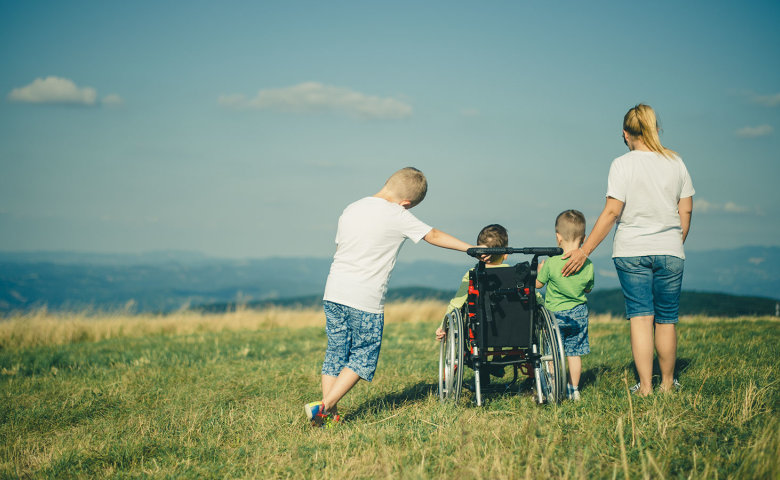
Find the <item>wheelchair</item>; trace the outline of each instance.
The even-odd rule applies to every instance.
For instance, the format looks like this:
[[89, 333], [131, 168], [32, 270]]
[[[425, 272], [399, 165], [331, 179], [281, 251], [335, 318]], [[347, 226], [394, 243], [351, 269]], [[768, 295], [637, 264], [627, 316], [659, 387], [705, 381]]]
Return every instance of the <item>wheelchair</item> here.
[[534, 255], [529, 265], [527, 261], [509, 267], [487, 268], [482, 261], [469, 273], [469, 286], [467, 299], [462, 309], [449, 312], [444, 319], [445, 336], [440, 345], [438, 391], [441, 402], [457, 403], [463, 387], [464, 366], [474, 370], [473, 389], [477, 406], [483, 406], [483, 390], [496, 392], [495, 387], [489, 387], [490, 371], [496, 368], [503, 370], [508, 364], [513, 367], [514, 375], [512, 381], [502, 389], [507, 392], [517, 383], [519, 371], [533, 381], [534, 399], [539, 404], [557, 404], [565, 397], [567, 384], [565, 359], [561, 335], [553, 316], [545, 307], [537, 302], [535, 286], [539, 256], [551, 256], [563, 254], [562, 249], [549, 247], [529, 247], [524, 248], [494, 247], [490, 248], [471, 248], [466, 252], [472, 256], [514, 254]]

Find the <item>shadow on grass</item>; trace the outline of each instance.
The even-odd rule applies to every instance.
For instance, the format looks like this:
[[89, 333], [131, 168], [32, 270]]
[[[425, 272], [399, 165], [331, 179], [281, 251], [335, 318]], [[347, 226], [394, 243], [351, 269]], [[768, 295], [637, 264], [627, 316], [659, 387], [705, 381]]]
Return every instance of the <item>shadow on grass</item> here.
[[[692, 360], [687, 358], [677, 358], [675, 364], [674, 377], [679, 378], [684, 371], [692, 364]], [[635, 368], [634, 361], [625, 364], [624, 368], [632, 373], [635, 382], [639, 382], [639, 378]], [[661, 374], [660, 366], [656, 357], [654, 357], [652, 375], [654, 379], [660, 378]]]
[[[635, 368], [633, 360], [623, 365], [622, 368], [616, 369], [604, 364], [597, 365], [587, 369], [582, 372], [580, 380], [580, 389], [596, 385], [600, 377], [617, 372], [619, 374], [625, 370], [630, 371], [633, 377], [633, 382], [630, 386], [639, 381], [638, 375]], [[677, 358], [675, 365], [675, 378], [679, 378], [684, 371], [691, 365], [692, 360], [687, 358]], [[653, 365], [653, 378], [660, 378], [661, 373], [657, 358], [654, 358]]]
[[376, 415], [383, 411], [401, 408], [406, 405], [416, 402], [427, 397], [431, 394], [437, 394], [438, 388], [437, 383], [419, 382], [416, 384], [408, 386], [401, 391], [389, 393], [383, 397], [375, 398], [363, 403], [343, 418], [345, 422], [367, 415]]
[[[388, 411], [401, 409], [426, 398], [430, 395], [438, 396], [438, 384], [429, 382], [419, 382], [405, 388], [401, 391], [390, 393], [382, 397], [378, 397], [365, 402], [343, 417], [343, 422], [348, 422], [364, 416], [376, 416]], [[491, 382], [482, 387], [483, 395], [488, 396], [513, 395], [524, 395], [533, 391], [533, 379], [520, 375], [515, 383], [511, 383], [512, 375], [508, 374], [506, 378], [502, 379], [491, 377]], [[463, 392], [474, 390], [473, 378], [463, 378]]]

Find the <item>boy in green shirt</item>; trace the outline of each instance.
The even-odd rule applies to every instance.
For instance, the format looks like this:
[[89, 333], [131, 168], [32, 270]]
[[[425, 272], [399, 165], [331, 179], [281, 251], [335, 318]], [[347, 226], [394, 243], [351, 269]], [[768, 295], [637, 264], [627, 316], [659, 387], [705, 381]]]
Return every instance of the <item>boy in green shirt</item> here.
[[[556, 317], [563, 340], [565, 354], [568, 360], [569, 383], [567, 387], [568, 398], [576, 401], [580, 399], [579, 384], [582, 369], [581, 356], [590, 353], [588, 337], [588, 311], [586, 293], [590, 292], [594, 285], [594, 270], [591, 262], [587, 259], [581, 271], [564, 278], [561, 272], [567, 260], [563, 260], [560, 255], [550, 258], [540, 266], [536, 282], [536, 289], [542, 288], [546, 283], [545, 307]], [[567, 210], [557, 216], [555, 226], [558, 246], [564, 250], [564, 254], [581, 247], [585, 234], [585, 219], [583, 214], [576, 210]]]

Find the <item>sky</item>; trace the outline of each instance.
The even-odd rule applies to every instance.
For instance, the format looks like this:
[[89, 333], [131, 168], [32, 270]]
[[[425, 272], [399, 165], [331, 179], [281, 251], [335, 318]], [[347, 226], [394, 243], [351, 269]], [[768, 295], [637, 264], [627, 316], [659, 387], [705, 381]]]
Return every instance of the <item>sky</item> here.
[[[377, 192], [391, 173], [407, 165], [422, 169], [429, 181], [428, 196], [412, 212], [424, 222], [472, 243], [482, 226], [499, 222], [508, 228], [512, 247], [554, 245], [554, 218], [571, 207], [585, 212], [589, 230], [603, 207], [609, 162], [627, 151], [620, 137], [623, 114], [638, 102], [650, 104], [659, 117], [664, 145], [680, 153], [691, 174], [696, 191], [692, 225], [686, 248], [699, 251], [750, 245], [780, 246], [780, 28], [780, 2], [663, 1], [651, 2], [560, 1], [422, 2], [312, 1], [197, 2], [0, 1], [0, 251], [58, 250], [109, 253], [185, 250], [226, 258], [331, 257], [338, 218], [346, 204]], [[460, 254], [421, 243], [403, 246], [400, 260], [456, 260]], [[595, 253], [610, 255], [609, 239]]]

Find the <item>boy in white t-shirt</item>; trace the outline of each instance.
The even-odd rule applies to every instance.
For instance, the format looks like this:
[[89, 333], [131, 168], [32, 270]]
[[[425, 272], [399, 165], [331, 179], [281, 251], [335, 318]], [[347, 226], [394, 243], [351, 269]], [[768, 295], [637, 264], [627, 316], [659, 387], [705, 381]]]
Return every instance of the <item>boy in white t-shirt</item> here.
[[427, 182], [423, 173], [411, 166], [394, 173], [377, 194], [357, 201], [347, 206], [339, 219], [336, 238], [337, 248], [327, 281], [323, 300], [326, 317], [327, 348], [322, 371], [322, 400], [305, 405], [306, 416], [316, 425], [329, 426], [340, 420], [337, 410], [337, 403], [361, 378], [371, 382], [375, 371], [381, 344], [384, 316], [384, 301], [388, 281], [400, 249], [407, 237], [416, 243], [423, 239], [435, 246], [463, 251], [473, 246], [431, 227], [417, 219], [409, 210], [423, 200], [427, 191]]

